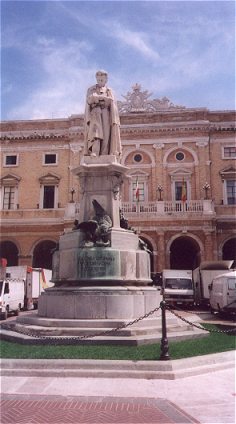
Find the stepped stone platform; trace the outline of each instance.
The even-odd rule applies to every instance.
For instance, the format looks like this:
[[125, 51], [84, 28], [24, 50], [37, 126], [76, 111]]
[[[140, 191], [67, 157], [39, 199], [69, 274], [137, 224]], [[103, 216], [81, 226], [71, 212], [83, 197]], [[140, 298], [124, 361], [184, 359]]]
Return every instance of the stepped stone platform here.
[[[132, 321], [117, 319], [68, 319], [46, 318], [41, 317], [34, 314], [20, 317], [12, 324], [10, 329], [1, 329], [1, 339], [10, 340], [28, 344], [62, 344], [107, 345], [135, 345], [159, 343], [162, 337], [162, 325], [160, 313], [159, 316], [144, 319], [127, 326]], [[184, 340], [207, 336], [207, 332], [196, 328], [178, 319], [171, 314], [167, 312], [166, 316], [167, 320], [167, 334], [169, 340]], [[125, 328], [117, 330], [115, 329], [121, 326]]]

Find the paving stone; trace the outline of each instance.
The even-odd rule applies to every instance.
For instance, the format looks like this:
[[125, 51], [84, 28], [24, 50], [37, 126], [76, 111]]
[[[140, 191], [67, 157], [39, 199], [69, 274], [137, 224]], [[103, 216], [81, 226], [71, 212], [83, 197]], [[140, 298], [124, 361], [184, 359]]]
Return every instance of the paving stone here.
[[55, 424], [59, 423], [64, 424], [68, 423], [75, 424], [116, 424], [155, 424], [153, 423], [165, 424], [180, 423], [178, 424], [197, 423], [199, 422], [193, 418], [170, 401], [163, 399], [141, 398], [97, 397], [71, 397], [71, 398], [51, 396], [17, 395], [3, 395], [1, 402], [1, 424]]

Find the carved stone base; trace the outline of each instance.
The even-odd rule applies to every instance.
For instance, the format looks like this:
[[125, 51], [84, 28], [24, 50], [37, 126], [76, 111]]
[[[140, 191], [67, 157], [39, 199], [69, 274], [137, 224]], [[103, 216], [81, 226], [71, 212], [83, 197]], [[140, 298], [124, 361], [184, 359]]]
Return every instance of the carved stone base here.
[[120, 287], [109, 287], [100, 286], [96, 287], [69, 287], [51, 288], [42, 293], [39, 299], [38, 310], [38, 315], [41, 317], [69, 319], [125, 319], [130, 320], [135, 319], [149, 312], [159, 306], [160, 300], [160, 293], [156, 288], [150, 287]]
[[151, 283], [150, 274], [150, 259], [149, 255], [146, 251], [139, 248], [139, 237], [131, 231], [112, 228], [109, 236], [111, 247], [86, 247], [80, 248], [80, 231], [73, 231], [60, 237], [59, 250], [54, 253], [53, 260], [53, 272], [52, 279], [56, 286], [63, 284], [63, 285], [73, 283], [78, 286], [82, 284], [98, 285], [105, 284], [115, 285], [116, 284], [131, 285], [135, 284], [140, 285], [146, 285]]

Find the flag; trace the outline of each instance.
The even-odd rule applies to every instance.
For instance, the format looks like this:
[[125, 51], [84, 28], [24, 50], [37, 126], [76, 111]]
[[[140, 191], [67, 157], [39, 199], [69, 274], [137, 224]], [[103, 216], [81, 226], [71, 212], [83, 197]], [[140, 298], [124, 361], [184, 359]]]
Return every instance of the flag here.
[[185, 202], [187, 198], [186, 186], [186, 182], [183, 180], [182, 184], [182, 188], [181, 199], [184, 203]]
[[137, 203], [139, 200], [139, 190], [138, 181], [138, 177], [136, 180], [135, 195], [135, 196]]

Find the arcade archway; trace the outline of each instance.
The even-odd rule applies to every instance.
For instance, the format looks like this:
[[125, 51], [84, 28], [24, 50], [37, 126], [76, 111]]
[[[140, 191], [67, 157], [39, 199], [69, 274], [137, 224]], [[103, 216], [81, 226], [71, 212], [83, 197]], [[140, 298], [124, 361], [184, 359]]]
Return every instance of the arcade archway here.
[[195, 269], [200, 263], [200, 248], [197, 242], [193, 238], [186, 236], [180, 236], [173, 241], [170, 247], [170, 269]]
[[54, 241], [46, 240], [47, 241], [42, 241], [38, 243], [33, 252], [33, 267], [39, 268], [52, 269], [52, 257], [53, 251], [56, 247], [56, 243]]
[[1, 258], [5, 258], [7, 261], [7, 266], [17, 266], [18, 264], [18, 260], [19, 252], [17, 247], [14, 242], [10, 241], [4, 241], [0, 243], [0, 256]]
[[225, 243], [222, 250], [222, 259], [225, 260], [234, 260], [234, 263], [232, 267], [236, 267], [236, 238], [232, 238], [225, 242]]

